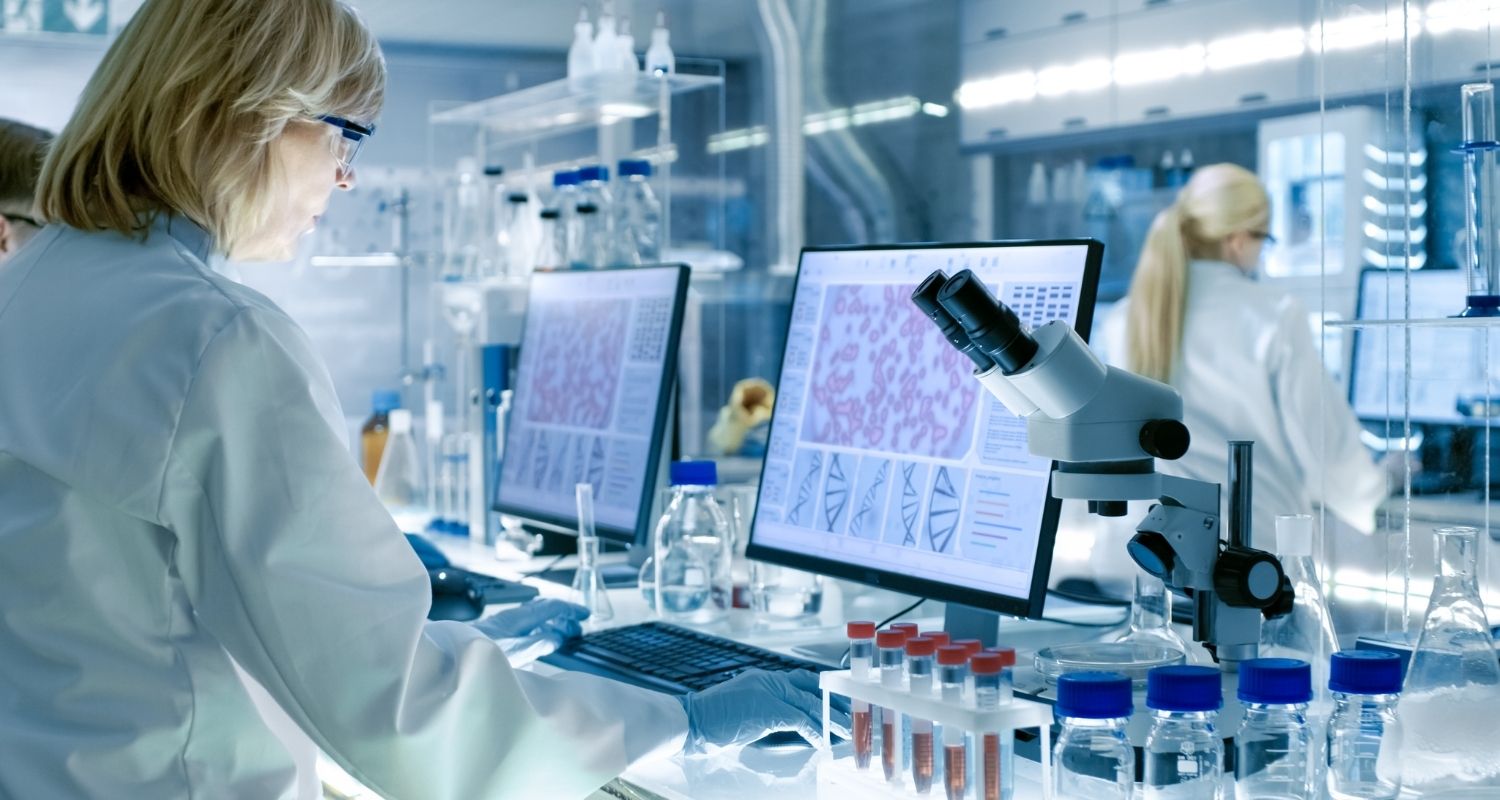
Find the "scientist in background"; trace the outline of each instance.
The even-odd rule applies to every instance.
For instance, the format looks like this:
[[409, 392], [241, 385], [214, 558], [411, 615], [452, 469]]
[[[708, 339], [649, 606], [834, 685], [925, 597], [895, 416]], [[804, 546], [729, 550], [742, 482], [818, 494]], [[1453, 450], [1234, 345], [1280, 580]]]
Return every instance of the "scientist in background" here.
[[0, 264], [9, 259], [30, 239], [42, 229], [35, 203], [35, 188], [43, 159], [52, 136], [46, 131], [12, 120], [0, 118]]
[[294, 761], [249, 700], [238, 666], [333, 760], [382, 797], [418, 800], [583, 797], [640, 758], [657, 753], [750, 741], [778, 728], [816, 737], [820, 702], [814, 675], [750, 672], [704, 692], [676, 699], [579, 673], [548, 677], [512, 669], [492, 635], [545, 624], [530, 607], [480, 623], [428, 622], [430, 579], [346, 448], [342, 414], [328, 372], [301, 329], [266, 297], [210, 271], [204, 262], [216, 251], [240, 260], [285, 261], [325, 209], [332, 191], [354, 185], [353, 160], [383, 104], [386, 75], [381, 49], [350, 7], [337, 0], [147, 0], [109, 48], [42, 167], [37, 202], [47, 225], [0, 275], [0, 798], [285, 798], [293, 794]]
[[1310, 329], [1308, 312], [1294, 298], [1254, 278], [1269, 231], [1270, 207], [1267, 194], [1254, 173], [1233, 164], [1218, 164], [1198, 169], [1170, 207], [1159, 213], [1151, 226], [1125, 301], [1115, 308], [1106, 328], [1107, 356], [1112, 363], [1173, 386], [1181, 393], [1192, 442], [1184, 459], [1158, 463], [1161, 469], [1194, 479], [1221, 483], [1226, 480], [1229, 440], [1254, 440], [1252, 532], [1255, 546], [1275, 551], [1275, 516], [1311, 512], [1316, 503], [1362, 533], [1374, 531], [1376, 510], [1387, 493], [1385, 474], [1360, 442], [1360, 427], [1344, 397], [1326, 371]]

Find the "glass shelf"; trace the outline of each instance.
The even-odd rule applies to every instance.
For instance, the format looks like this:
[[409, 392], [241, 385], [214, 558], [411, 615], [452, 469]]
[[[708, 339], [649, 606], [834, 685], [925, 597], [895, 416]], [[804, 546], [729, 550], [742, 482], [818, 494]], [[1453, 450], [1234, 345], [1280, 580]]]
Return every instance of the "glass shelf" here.
[[647, 117], [659, 112], [662, 82], [666, 83], [670, 96], [720, 86], [724, 83], [722, 77], [681, 74], [660, 77], [643, 74], [634, 75], [591, 75], [575, 83], [562, 79], [434, 113], [429, 120], [438, 125], [483, 125], [491, 132], [492, 142], [553, 136], [627, 119]]
[[1401, 328], [1405, 327], [1424, 328], [1475, 328], [1500, 327], [1500, 317], [1448, 317], [1450, 318], [1371, 320], [1329, 320], [1325, 322], [1326, 327], [1339, 329], [1384, 328]]

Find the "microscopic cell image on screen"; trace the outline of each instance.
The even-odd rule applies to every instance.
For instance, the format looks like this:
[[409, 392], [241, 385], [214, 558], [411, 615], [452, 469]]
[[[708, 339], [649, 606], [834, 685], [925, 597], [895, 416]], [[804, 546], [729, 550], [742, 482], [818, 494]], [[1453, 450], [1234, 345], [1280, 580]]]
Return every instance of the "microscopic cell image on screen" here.
[[[981, 388], [965, 374], [966, 358], [951, 347], [932, 324], [908, 299], [915, 285], [832, 285], [825, 294], [823, 311], [816, 329], [817, 362], [813, 370], [803, 440], [866, 450], [885, 450], [938, 458], [961, 459], [972, 444], [973, 410]], [[789, 353], [795, 353], [800, 345], [789, 346]]]
[[561, 300], [542, 304], [529, 312], [538, 316], [536, 341], [527, 341], [528, 359], [535, 353], [529, 388], [534, 398], [527, 403], [528, 420], [537, 423], [566, 425], [600, 430], [606, 428], [613, 418], [615, 398], [622, 378], [627, 329], [630, 322], [631, 303], [627, 300], [592, 299], [588, 300]]

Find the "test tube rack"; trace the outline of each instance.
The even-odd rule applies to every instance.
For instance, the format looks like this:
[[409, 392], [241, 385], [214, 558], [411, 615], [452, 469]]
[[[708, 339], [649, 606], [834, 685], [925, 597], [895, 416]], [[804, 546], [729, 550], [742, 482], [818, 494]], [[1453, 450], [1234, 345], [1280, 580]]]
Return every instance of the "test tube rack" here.
[[[870, 770], [855, 770], [852, 757], [834, 759], [830, 744], [831, 696], [838, 695], [869, 703], [873, 707], [892, 708], [909, 718], [931, 720], [936, 726], [952, 726], [967, 732], [1002, 732], [1036, 728], [1040, 731], [1041, 797], [1051, 797], [1051, 739], [1052, 709], [1049, 705], [1015, 697], [994, 710], [981, 710], [969, 704], [957, 705], [945, 701], [935, 693], [925, 697], [882, 686], [877, 680], [857, 680], [848, 670], [824, 672], [819, 675], [823, 699], [822, 760], [818, 767], [819, 797], [826, 796], [823, 790], [859, 789], [864, 797], [915, 797], [908, 766], [903, 763], [899, 781], [886, 782], [880, 765], [878, 752]], [[930, 797], [943, 797], [943, 787], [935, 785]], [[971, 784], [968, 797], [979, 797]]]

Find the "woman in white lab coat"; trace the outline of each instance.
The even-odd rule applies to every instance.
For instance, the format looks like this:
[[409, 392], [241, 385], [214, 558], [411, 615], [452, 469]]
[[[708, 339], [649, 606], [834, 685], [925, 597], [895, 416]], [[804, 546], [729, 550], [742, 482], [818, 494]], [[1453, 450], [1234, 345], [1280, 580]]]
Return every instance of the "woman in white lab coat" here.
[[353, 186], [352, 159], [382, 105], [386, 70], [378, 46], [351, 10], [335, 0], [147, 0], [111, 46], [43, 166], [38, 204], [49, 225], [22, 254], [0, 268], [0, 798], [275, 798], [292, 796], [293, 760], [254, 708], [235, 666], [261, 686], [322, 751], [374, 790], [390, 798], [581, 797], [644, 755], [752, 739], [775, 727], [811, 733], [819, 700], [805, 677], [749, 675], [681, 700], [580, 674], [551, 678], [514, 670], [485, 630], [457, 622], [426, 622], [430, 591], [427, 574], [351, 458], [330, 377], [299, 327], [265, 297], [206, 268], [214, 252], [243, 260], [287, 260], [334, 190]]
[[1171, 205], [1153, 221], [1126, 300], [1107, 321], [1102, 340], [1110, 361], [1135, 372], [1171, 384], [1182, 394], [1192, 446], [1178, 462], [1158, 462], [1161, 470], [1218, 484], [1226, 481], [1229, 440], [1254, 440], [1252, 535], [1254, 546], [1275, 551], [1275, 516], [1310, 512], [1316, 502], [1357, 530], [1373, 532], [1377, 508], [1386, 494], [1385, 475], [1359, 441], [1359, 425], [1343, 396], [1324, 369], [1305, 308], [1293, 298], [1255, 279], [1271, 216], [1267, 194], [1254, 174], [1233, 164], [1217, 164], [1198, 169]]

